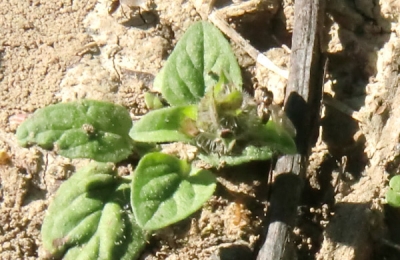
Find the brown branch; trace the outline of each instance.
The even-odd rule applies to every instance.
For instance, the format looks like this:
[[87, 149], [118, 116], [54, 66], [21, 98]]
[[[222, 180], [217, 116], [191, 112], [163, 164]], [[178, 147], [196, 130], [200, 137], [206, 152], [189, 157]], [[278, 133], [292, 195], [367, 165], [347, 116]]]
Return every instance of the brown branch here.
[[293, 155], [287, 155], [280, 158], [277, 163], [274, 172], [276, 176], [271, 195], [269, 211], [269, 224], [265, 241], [258, 255], [257, 260], [265, 260], [294, 259], [293, 243], [290, 243], [291, 230], [295, 222], [297, 208], [301, 193], [310, 151], [318, 131], [317, 126], [319, 118], [319, 111], [322, 94], [322, 66], [318, 38], [321, 27], [321, 0], [295, 0], [295, 16], [292, 43], [291, 63], [285, 101], [285, 111], [295, 126], [297, 131], [296, 142], [299, 154]]

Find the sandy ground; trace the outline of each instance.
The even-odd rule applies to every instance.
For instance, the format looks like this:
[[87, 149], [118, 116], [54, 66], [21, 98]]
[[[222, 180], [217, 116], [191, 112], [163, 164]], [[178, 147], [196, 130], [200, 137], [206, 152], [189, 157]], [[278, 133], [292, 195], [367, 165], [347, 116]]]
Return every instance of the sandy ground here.
[[[150, 13], [143, 12], [146, 24], [134, 14], [131, 18], [129, 6], [123, 5], [110, 15], [108, 11], [110, 2], [106, 0], [66, 1], [24, 1], [11, 0], [0, 2], [0, 151], [0, 222], [0, 259], [40, 259], [41, 253], [40, 227], [47, 207], [58, 185], [86, 162], [79, 160], [69, 160], [35, 147], [27, 149], [18, 146], [14, 134], [21, 117], [49, 104], [85, 98], [112, 101], [126, 106], [134, 117], [147, 112], [143, 102], [143, 93], [152, 88], [152, 81], [180, 37], [193, 21], [201, 19], [197, 8], [202, 1], [150, 1], [145, 4]], [[329, 103], [322, 111], [321, 135], [311, 155], [308, 179], [293, 236], [300, 259], [400, 259], [398, 252], [386, 244], [400, 242], [395, 230], [395, 221], [399, 213], [387, 210], [383, 200], [388, 178], [399, 171], [399, 156], [400, 94], [396, 92], [399, 85], [400, 55], [400, 4], [397, 0], [355, 1], [327, 1], [324, 29], [321, 33], [322, 50], [329, 61], [325, 88], [326, 96], [340, 101], [340, 106], [352, 109], [354, 113], [343, 113]], [[266, 176], [244, 176], [237, 173], [222, 172], [219, 179], [220, 184], [216, 194], [203, 209], [184, 222], [159, 232], [144, 252], [143, 259], [219, 259], [224, 248], [238, 247], [236, 257], [251, 257], [251, 252], [256, 246], [262, 227], [263, 209], [268, 200], [262, 186], [267, 181]], [[228, 21], [252, 44], [285, 70], [288, 66], [290, 53], [290, 36], [293, 25], [293, 1], [267, 0], [263, 1], [224, 1], [216, 1]], [[258, 65], [233, 43], [249, 92], [257, 85], [268, 86], [274, 93], [276, 103], [282, 102], [286, 80]], [[256, 165], [260, 169], [264, 164]]]

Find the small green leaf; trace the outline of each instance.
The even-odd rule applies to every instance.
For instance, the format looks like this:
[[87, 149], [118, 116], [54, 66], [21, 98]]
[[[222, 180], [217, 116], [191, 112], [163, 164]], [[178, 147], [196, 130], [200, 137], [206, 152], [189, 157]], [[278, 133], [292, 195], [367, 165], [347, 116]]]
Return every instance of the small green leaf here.
[[224, 70], [231, 76], [234, 84], [241, 90], [242, 80], [240, 68], [228, 42], [219, 30], [211, 24], [205, 21], [201, 21], [194, 24], [188, 29], [179, 41], [174, 50], [169, 57], [161, 73], [158, 74], [155, 80], [156, 87], [160, 89], [166, 100], [173, 106], [188, 105], [197, 103], [204, 94], [207, 88], [214, 86], [219, 78], [214, 76]]
[[397, 192], [400, 192], [400, 175], [395, 175], [397, 176], [392, 177], [389, 183], [389, 187], [393, 190]]
[[139, 226], [146, 230], [156, 230], [177, 222], [185, 218], [199, 209], [209, 198], [213, 193], [216, 186], [216, 182], [215, 178], [211, 172], [204, 170], [193, 168], [186, 162], [165, 154], [159, 153], [152, 153], [143, 157], [133, 175], [132, 185], [131, 202], [135, 217]]
[[386, 200], [388, 204], [394, 207], [400, 207], [400, 175], [396, 175], [390, 179], [389, 185], [389, 189], [386, 194]]
[[236, 87], [232, 81], [228, 76], [227, 72], [221, 71], [217, 84], [213, 87], [214, 89], [210, 99], [214, 99], [215, 105], [221, 110], [225, 110], [234, 111], [241, 108], [244, 100], [243, 94], [241, 88]]
[[122, 183], [121, 179], [117, 177], [112, 164], [93, 163], [76, 173], [68, 180], [61, 185], [46, 214], [41, 230], [43, 245], [48, 257], [68, 259], [133, 259], [137, 257], [145, 245], [147, 237], [134, 221], [134, 217], [126, 207], [129, 203], [130, 184]]
[[121, 106], [106, 102], [91, 100], [76, 101], [78, 102], [63, 103], [52, 105], [38, 110], [29, 118], [18, 127], [16, 135], [20, 145], [25, 146], [36, 144], [46, 149], [54, 148], [59, 154], [69, 158], [90, 158], [102, 162], [117, 162], [126, 158], [131, 154], [132, 148], [132, 142], [128, 134], [132, 124], [129, 114], [125, 108]]
[[386, 200], [389, 205], [393, 207], [400, 207], [400, 193], [393, 190], [389, 189], [386, 194]]
[[165, 142], [182, 141], [189, 142], [191, 139], [190, 130], [190, 123], [197, 118], [197, 108], [194, 106], [181, 106], [179, 107], [169, 107], [152, 111], [151, 111], [138, 121], [134, 125], [130, 132], [130, 135], [132, 139], [138, 142]]
[[164, 107], [164, 105], [160, 97], [153, 93], [147, 92], [144, 94], [145, 103], [148, 109], [152, 110], [159, 109]]
[[252, 161], [256, 161], [265, 160], [271, 159], [273, 155], [273, 151], [270, 147], [266, 146], [263, 147], [247, 146], [240, 155], [219, 155], [215, 153], [204, 154], [202, 153], [198, 155], [200, 159], [214, 167], [229, 166], [233, 166], [238, 165]]
[[270, 119], [263, 127], [263, 129], [260, 129], [259, 133], [263, 133], [259, 140], [264, 142], [270, 147], [284, 154], [295, 154], [297, 151], [296, 145], [293, 138], [291, 134], [285, 130], [282, 126]]

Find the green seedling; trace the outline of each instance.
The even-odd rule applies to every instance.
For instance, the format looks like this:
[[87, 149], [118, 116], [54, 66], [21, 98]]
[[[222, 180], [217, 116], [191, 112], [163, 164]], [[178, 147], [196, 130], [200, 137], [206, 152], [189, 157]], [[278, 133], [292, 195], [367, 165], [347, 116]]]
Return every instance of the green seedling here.
[[[157, 143], [179, 141], [189, 143], [199, 148], [199, 158], [216, 167], [223, 165], [236, 165], [255, 160], [263, 160], [270, 159], [274, 153], [296, 153], [296, 148], [293, 138], [293, 134], [288, 128], [287, 118], [283, 117], [271, 116], [272, 120], [265, 122], [257, 113], [257, 103], [246, 93], [242, 89], [242, 80], [239, 66], [232, 52], [229, 44], [220, 32], [209, 23], [202, 22], [194, 25], [188, 30], [179, 42], [169, 58], [161, 73], [156, 76], [155, 83], [156, 88], [160, 91], [170, 106], [150, 112], [134, 125], [130, 132], [132, 139], [139, 142]], [[274, 106], [272, 115], [278, 115], [277, 110]]]
[[277, 152], [291, 154], [297, 151], [293, 139], [293, 133], [279, 120], [270, 120], [265, 124], [257, 114], [257, 104], [246, 94], [225, 84], [225, 77], [222, 72], [221, 81], [201, 98], [197, 105], [173, 106], [153, 111], [144, 116], [139, 122], [135, 124], [130, 133], [133, 140], [140, 142], [166, 142], [179, 141], [191, 144], [199, 148], [199, 158], [213, 166], [217, 167], [221, 165], [236, 165], [255, 160], [264, 160], [269, 159]]
[[[203, 160], [214, 166], [224, 164], [235, 165], [254, 160], [270, 159], [276, 153], [294, 153], [296, 148], [290, 132], [281, 121], [261, 119], [257, 113], [257, 103], [242, 90], [242, 80], [239, 67], [228, 42], [218, 30], [207, 22], [197, 22], [188, 30], [179, 42], [155, 80], [155, 84], [170, 106], [164, 108], [164, 102], [155, 95], [146, 95], [146, 101], [153, 110], [133, 125], [128, 112], [124, 107], [107, 102], [87, 100], [52, 105], [38, 110], [18, 128], [16, 135], [21, 146], [38, 145], [46, 149], [51, 149], [67, 158], [87, 158], [95, 160], [89, 165], [78, 171], [60, 186], [47, 212], [41, 231], [44, 250], [47, 258], [80, 259], [137, 259], [146, 242], [153, 232], [184, 219], [199, 209], [210, 198], [216, 187], [216, 178], [210, 171], [196, 168], [189, 162], [159, 152], [157, 144], [180, 141], [196, 146], [199, 151], [197, 160]], [[130, 159], [132, 154], [141, 157], [131, 176], [122, 177], [117, 174], [115, 164]]]

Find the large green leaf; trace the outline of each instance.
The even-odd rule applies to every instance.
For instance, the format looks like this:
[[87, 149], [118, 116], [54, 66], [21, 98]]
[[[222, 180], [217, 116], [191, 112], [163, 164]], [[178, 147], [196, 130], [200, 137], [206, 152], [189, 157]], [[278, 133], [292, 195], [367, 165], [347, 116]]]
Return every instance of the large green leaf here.
[[218, 76], [223, 69], [230, 75], [235, 86], [240, 90], [242, 85], [242, 80], [240, 68], [228, 42], [219, 30], [211, 24], [204, 21], [193, 24], [182, 37], [169, 57], [161, 72], [157, 76], [155, 80], [155, 88], [160, 89], [165, 99], [173, 106], [196, 104], [204, 94], [207, 88], [214, 86], [218, 80]]
[[134, 214], [138, 224], [144, 229], [149, 230], [156, 230], [172, 224], [185, 218], [199, 209], [209, 198], [213, 193], [216, 186], [216, 182], [215, 178], [211, 172], [191, 167], [187, 162], [178, 159], [172, 156], [160, 153], [151, 153], [142, 158], [133, 176], [132, 185], [131, 202]]
[[130, 210], [126, 208], [129, 204], [130, 185], [121, 181], [116, 175], [112, 165], [100, 163], [92, 163], [75, 174], [60, 186], [48, 210], [42, 226], [42, 236], [43, 246], [48, 257], [71, 259], [103, 259], [135, 259], [146, 244], [146, 235], [136, 224]]
[[137, 122], [134, 125], [130, 132], [130, 135], [132, 139], [138, 142], [148, 142], [152, 143], [159, 142], [166, 142], [181, 141], [188, 142], [191, 140], [190, 131], [191, 126], [195, 127], [194, 121], [197, 116], [197, 110], [196, 106], [180, 106], [176, 107], [169, 107], [152, 111], [147, 114]]
[[132, 150], [132, 142], [129, 136], [129, 131], [132, 126], [131, 119], [126, 109], [121, 106], [106, 102], [91, 100], [76, 101], [78, 102], [62, 103], [53, 105], [37, 110], [33, 115], [20, 125], [17, 131], [17, 139], [22, 146], [37, 144], [47, 149], [54, 148], [57, 153], [69, 158], [89, 158], [103, 162], [118, 162], [128, 157]]

